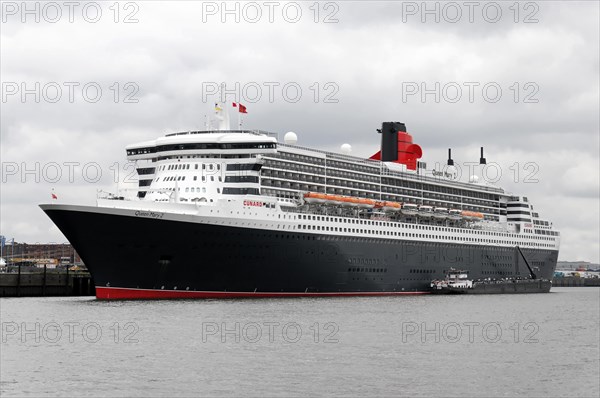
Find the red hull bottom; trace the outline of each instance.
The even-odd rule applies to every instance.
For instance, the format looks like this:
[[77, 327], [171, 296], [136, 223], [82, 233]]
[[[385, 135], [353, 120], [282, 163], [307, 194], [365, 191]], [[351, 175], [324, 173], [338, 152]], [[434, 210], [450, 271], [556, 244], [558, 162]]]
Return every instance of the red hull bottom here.
[[195, 299], [218, 298], [273, 298], [296, 297], [323, 297], [346, 296], [385, 296], [408, 295], [415, 295], [430, 294], [426, 291], [404, 292], [339, 292], [307, 293], [261, 292], [223, 292], [201, 291], [158, 290], [150, 289], [121, 288], [113, 287], [100, 287], [96, 286], [96, 298], [102, 300], [159, 299]]

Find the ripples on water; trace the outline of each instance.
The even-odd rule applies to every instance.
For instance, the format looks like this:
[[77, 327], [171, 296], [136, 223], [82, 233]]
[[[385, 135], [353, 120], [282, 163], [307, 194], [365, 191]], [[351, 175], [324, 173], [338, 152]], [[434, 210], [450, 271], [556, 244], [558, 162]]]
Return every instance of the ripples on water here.
[[5, 396], [292, 396], [318, 395], [339, 396], [585, 396], [598, 397], [600, 393], [599, 309], [600, 288], [554, 288], [552, 293], [535, 295], [446, 296], [178, 301], [135, 301], [101, 302], [91, 298], [13, 298], [0, 300], [2, 335], [0, 366], [0, 395]]

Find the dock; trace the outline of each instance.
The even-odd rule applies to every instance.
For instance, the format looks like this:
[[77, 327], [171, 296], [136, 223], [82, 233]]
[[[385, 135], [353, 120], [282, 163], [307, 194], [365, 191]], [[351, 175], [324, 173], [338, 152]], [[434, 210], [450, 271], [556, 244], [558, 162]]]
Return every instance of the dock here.
[[555, 287], [600, 287], [600, 278], [594, 278], [574, 277], [570, 276], [568, 277], [556, 277], [552, 279], [552, 286]]
[[50, 296], [95, 296], [95, 286], [89, 272], [44, 269], [32, 271], [30, 270], [21, 272], [20, 268], [17, 272], [4, 273], [0, 273], [0, 297], [27, 297]]

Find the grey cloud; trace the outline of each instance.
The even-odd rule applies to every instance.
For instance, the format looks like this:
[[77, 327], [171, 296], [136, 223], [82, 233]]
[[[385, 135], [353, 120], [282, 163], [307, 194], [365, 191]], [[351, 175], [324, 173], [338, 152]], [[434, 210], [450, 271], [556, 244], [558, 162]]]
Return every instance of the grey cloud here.
[[[278, 89], [272, 104], [265, 93], [257, 103], [238, 98], [249, 107], [244, 126], [282, 133], [291, 130], [298, 132], [300, 145], [337, 150], [342, 143], [352, 143], [356, 155], [368, 156], [378, 150], [379, 137], [375, 131], [384, 120], [404, 121], [430, 163], [445, 160], [446, 148], [452, 147], [457, 161], [477, 160], [478, 146], [485, 146], [488, 158], [507, 168], [515, 161], [539, 162], [541, 182], [531, 185], [501, 181], [508, 189], [528, 195], [544, 215], [563, 228], [564, 243], [561, 258], [585, 257], [598, 262], [598, 248], [591, 243], [598, 235], [599, 223], [571, 216], [571, 209], [590, 208], [598, 198], [599, 95], [598, 4], [594, 2], [539, 2], [539, 24], [516, 23], [505, 17], [498, 23], [420, 23], [415, 16], [402, 23], [401, 4], [393, 2], [339, 2], [338, 24], [314, 23], [307, 4], [303, 3], [304, 17], [299, 23], [220, 23], [216, 18], [202, 24], [200, 3], [141, 2], [137, 24], [114, 24], [109, 18], [92, 25], [84, 22], [48, 24], [23, 24], [10, 21], [2, 25], [0, 53], [1, 82], [59, 82], [98, 83], [104, 91], [100, 101], [91, 104], [77, 97], [74, 103], [22, 102], [15, 96], [0, 104], [1, 162], [98, 162], [104, 169], [125, 161], [124, 145], [154, 138], [166, 132], [203, 129], [204, 114], [210, 114], [215, 97], [202, 98], [203, 84], [225, 82], [229, 88], [253, 82], [299, 83], [304, 93], [297, 103], [286, 102]], [[52, 186], [74, 201], [94, 199], [96, 188], [110, 189], [112, 180], [107, 177], [95, 185], [84, 181], [34, 184], [10, 180], [2, 186], [1, 233], [32, 242], [59, 238], [58, 232], [38, 209], [36, 204], [47, 199]], [[497, 82], [504, 92], [499, 103], [487, 103], [479, 94], [472, 104], [464, 99], [456, 103], [412, 96], [402, 101], [403, 84], [414, 82], [432, 87], [434, 83]], [[120, 90], [120, 101], [115, 104], [110, 87], [115, 83], [136, 83], [138, 103], [123, 103], [124, 90]], [[523, 103], [523, 83], [536, 83], [538, 103]], [[336, 103], [324, 103], [324, 83], [337, 84]], [[520, 100], [515, 104], [510, 87], [516, 82], [521, 83]], [[317, 81], [321, 96], [315, 104], [311, 87]], [[501, 3], [506, 10], [513, 2]]]

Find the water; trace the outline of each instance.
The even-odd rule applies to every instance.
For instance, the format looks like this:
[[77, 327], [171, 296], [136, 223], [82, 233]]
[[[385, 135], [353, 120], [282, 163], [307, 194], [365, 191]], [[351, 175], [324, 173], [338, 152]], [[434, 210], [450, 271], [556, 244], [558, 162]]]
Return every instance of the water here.
[[17, 298], [0, 300], [2, 335], [0, 367], [0, 395], [5, 396], [306, 396], [515, 396], [600, 396], [599, 312], [600, 288], [554, 288], [551, 294], [517, 295], [286, 299], [271, 300], [141, 301], [99, 302], [92, 298]]

